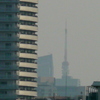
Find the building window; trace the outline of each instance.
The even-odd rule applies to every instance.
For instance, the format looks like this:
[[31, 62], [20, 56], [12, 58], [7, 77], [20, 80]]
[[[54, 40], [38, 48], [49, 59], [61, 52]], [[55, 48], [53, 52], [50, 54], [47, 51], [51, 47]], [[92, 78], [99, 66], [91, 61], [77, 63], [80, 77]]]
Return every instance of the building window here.
[[35, 78], [29, 77], [20, 77], [20, 79], [19, 77], [20, 81], [27, 81], [32, 82], [36, 82]]
[[11, 37], [13, 35], [11, 34], [7, 34], [8, 37]]
[[19, 70], [25, 72], [32, 72], [36, 73], [36, 70], [33, 68], [20, 67]]
[[31, 35], [36, 35], [35, 32], [36, 31], [30, 31], [26, 30], [28, 31], [24, 30], [20, 30], [21, 35], [22, 34]]
[[29, 16], [37, 17], [35, 13], [34, 12], [30, 12], [22, 11], [21, 10], [20, 15]]
[[20, 5], [23, 6], [34, 7], [38, 8], [37, 7], [35, 3], [24, 2], [20, 2]]
[[34, 100], [34, 97], [32, 96], [19, 96], [20, 100]]
[[8, 18], [12, 18], [12, 15], [10, 14], [7, 15]]
[[20, 43], [27, 44], [31, 44], [35, 45], [35, 41], [33, 40], [32, 40], [20, 39]]
[[0, 94], [7, 94], [7, 91], [2, 91], [4, 90], [0, 91]]
[[11, 43], [6, 43], [5, 46], [11, 46]]
[[35, 22], [27, 21], [25, 21], [21, 20], [20, 23], [21, 25], [25, 25], [36, 26]]
[[6, 8], [12, 8], [12, 5], [6, 5]]
[[20, 52], [23, 53], [35, 54], [36, 54], [35, 51], [36, 50], [28, 49], [20, 49]]
[[11, 65], [11, 62], [5, 62], [5, 65]]
[[9, 24], [6, 24], [6, 27], [9, 27]]
[[24, 86], [20, 86], [20, 88], [19, 86], [20, 90], [32, 91], [34, 91], [34, 87]]
[[11, 56], [13, 54], [9, 53], [5, 53], [5, 56]]
[[5, 85], [8, 83], [4, 81], [2, 82], [0, 82], [0, 84]]
[[7, 72], [7, 75], [11, 75], [11, 72]]
[[25, 62], [30, 63], [34, 63], [36, 61], [34, 59], [22, 58], [20, 58], [20, 62]]

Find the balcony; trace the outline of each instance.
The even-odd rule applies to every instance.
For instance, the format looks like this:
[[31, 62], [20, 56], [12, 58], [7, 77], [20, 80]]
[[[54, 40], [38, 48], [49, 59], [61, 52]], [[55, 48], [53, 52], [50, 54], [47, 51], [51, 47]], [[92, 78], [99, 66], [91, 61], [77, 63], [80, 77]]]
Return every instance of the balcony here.
[[30, 35], [20, 34], [20, 39], [24, 39], [33, 40], [37, 41], [38, 39], [38, 37], [34, 35]]
[[14, 99], [15, 100], [19, 97], [15, 94], [0, 94], [0, 100], [5, 99], [9, 100]]
[[37, 59], [37, 54], [29, 54], [25, 53], [21, 53], [20, 52], [19, 57], [24, 58], [26, 58]]
[[11, 85], [6, 85], [2, 84], [1, 86], [0, 84], [0, 90], [3, 89], [18, 89], [18, 85], [14, 84], [16, 85], [9, 84]]
[[23, 81], [19, 81], [19, 86], [28, 86], [33, 87], [37, 87], [37, 82], [33, 82]]
[[19, 57], [17, 56], [0, 56], [0, 60], [13, 60], [11, 61], [15, 60], [19, 60]]
[[0, 80], [3, 79], [7, 80], [7, 79], [11, 80], [9, 79], [14, 80], [18, 80], [19, 78], [19, 76], [17, 75], [0, 75]]
[[36, 17], [30, 16], [20, 15], [20, 20], [32, 21], [37, 22], [38, 20], [38, 18]]
[[16, 65], [0, 65], [0, 70], [4, 71], [5, 70], [9, 70], [7, 71], [11, 70], [9, 71], [15, 70], [19, 70], [19, 67]]
[[17, 31], [18, 33], [19, 29], [18, 27], [8, 27], [10, 28], [3, 27], [1, 28], [0, 26], [0, 31]]
[[20, 25], [20, 29], [23, 30], [28, 30], [37, 32], [38, 31], [38, 27], [36, 26], [23, 25]]
[[9, 3], [16, 3], [20, 1], [18, 0], [0, 0], [0, 3], [4, 3], [9, 2], [7, 3], [11, 2]]
[[19, 64], [20, 67], [23, 66], [27, 68], [28, 65], [28, 68], [37, 68], [37, 64], [33, 63], [29, 63], [21, 62]]
[[20, 6], [20, 11], [24, 11], [37, 13], [38, 12], [38, 8], [29, 7], [25, 6]]
[[20, 71], [19, 74], [19, 76], [24, 77], [30, 77], [37, 78], [37, 73], [24, 72]]
[[0, 22], [18, 22], [19, 20], [19, 18], [18, 17], [6, 18], [6, 16], [2, 18], [0, 18]]
[[20, 90], [19, 93], [19, 95], [30, 96], [37, 96], [37, 92], [35, 91], [28, 91]]
[[37, 50], [38, 47], [37, 44], [32, 45], [30, 44], [20, 44], [19, 47], [22, 48], [30, 49]]
[[36, 3], [37, 5], [38, 1], [39, 0], [19, 0], [22, 1], [27, 2], [27, 1], [32, 3]]
[[0, 37], [0, 41], [9, 41], [7, 42], [14, 41], [19, 41], [19, 37]]
[[[1, 7], [0, 12], [19, 12], [19, 8], [12, 8], [10, 9], [6, 8], [2, 8]], [[0, 2], [1, 4], [1, 0]], [[11, 0], [9, 0], [9, 1], [10, 1]]]

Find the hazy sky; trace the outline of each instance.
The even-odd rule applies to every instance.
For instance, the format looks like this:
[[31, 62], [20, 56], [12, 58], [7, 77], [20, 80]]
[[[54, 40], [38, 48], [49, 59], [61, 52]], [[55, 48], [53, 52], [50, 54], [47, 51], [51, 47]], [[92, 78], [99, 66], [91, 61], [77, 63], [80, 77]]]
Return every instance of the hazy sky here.
[[64, 50], [64, 45], [65, 21], [67, 20], [68, 40], [68, 46], [67, 44], [68, 50], [68, 58], [70, 74], [72, 76], [75, 78], [79, 78], [81, 80], [81, 84], [84, 85], [91, 85], [94, 80], [96, 81], [99, 80], [100, 82], [100, 0], [39, 0], [39, 33], [39, 40], [38, 42], [39, 46], [38, 50], [39, 56], [47, 55], [52, 53], [53, 54], [54, 66], [55, 67], [54, 72], [55, 72], [54, 76], [56, 77], [60, 77], [61, 75], [61, 65], [63, 60]]

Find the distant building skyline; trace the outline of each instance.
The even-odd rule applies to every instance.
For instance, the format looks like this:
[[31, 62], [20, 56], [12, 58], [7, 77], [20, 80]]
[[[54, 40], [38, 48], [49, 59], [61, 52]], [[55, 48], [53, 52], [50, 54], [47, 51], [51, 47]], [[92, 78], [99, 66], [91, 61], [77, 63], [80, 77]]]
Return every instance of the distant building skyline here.
[[37, 91], [38, 93], [38, 97], [53, 97], [56, 89], [55, 88], [55, 78], [53, 77], [38, 77], [38, 86]]
[[[86, 96], [86, 91], [87, 93], [86, 89], [87, 91], [87, 87], [83, 86], [78, 86], [80, 87], [74, 86], [67, 86], [69, 87], [63, 86], [56, 86], [57, 95], [60, 96], [66, 96], [66, 95], [70, 97], [76, 97], [82, 95], [82, 96]], [[67, 90], [67, 92], [64, 91]], [[82, 93], [82, 94], [81, 95], [81, 93]]]
[[[100, 80], [99, 76], [100, 74], [99, 69], [98, 71], [100, 64], [100, 27], [99, 29], [100, 23], [100, 15], [99, 11], [100, 7], [100, 0], [92, 1], [94, 0], [75, 0], [75, 2], [72, 1], [74, 0], [39, 0], [39, 44], [39, 48], [38, 55], [41, 56], [51, 53], [53, 54], [54, 64], [55, 68], [54, 69], [55, 73], [55, 77], [60, 78], [61, 74], [61, 64], [63, 60], [64, 47], [64, 43], [63, 38], [64, 40], [64, 34], [62, 34], [65, 30], [65, 21], [67, 18], [67, 23], [68, 23], [67, 27], [68, 31], [68, 50], [67, 48], [68, 54], [68, 62], [70, 63], [69, 67], [70, 71], [70, 77], [71, 75], [75, 78], [77, 78], [81, 80], [81, 84], [84, 86], [89, 85], [95, 80], [95, 81]], [[92, 74], [95, 73], [97, 74]]]
[[[80, 80], [78, 79], [76, 79], [71, 76], [69, 76], [69, 70], [68, 66], [69, 64], [67, 60], [67, 29], [65, 26], [65, 40], [64, 55], [64, 61], [62, 63], [62, 74], [61, 78], [56, 78], [56, 84], [55, 82], [56, 86], [80, 86]], [[54, 72], [53, 74], [54, 70], [53, 62], [53, 58], [52, 54], [48, 54], [50, 55], [46, 55], [38, 57], [38, 69], [37, 70], [39, 78], [40, 77], [54, 77]]]

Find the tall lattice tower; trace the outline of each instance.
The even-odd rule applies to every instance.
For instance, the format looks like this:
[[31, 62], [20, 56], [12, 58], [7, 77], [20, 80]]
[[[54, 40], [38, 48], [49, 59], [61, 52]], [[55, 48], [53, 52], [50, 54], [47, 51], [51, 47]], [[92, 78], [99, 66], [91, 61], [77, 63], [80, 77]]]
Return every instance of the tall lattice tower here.
[[69, 73], [68, 64], [69, 66], [67, 59], [67, 28], [65, 28], [65, 43], [64, 56], [64, 60], [62, 64], [62, 78], [65, 78], [65, 80], [68, 75]]
[[[68, 82], [67, 81], [69, 80], [67, 79], [68, 78], [68, 74], [69, 74], [68, 64], [69, 65], [67, 60], [67, 28], [65, 27], [65, 49], [64, 49], [64, 60], [62, 64], [62, 81], [64, 86], [65, 85], [65, 96], [67, 96], [67, 86], [69, 85], [67, 84]], [[66, 26], [66, 25], [65, 25]]]

